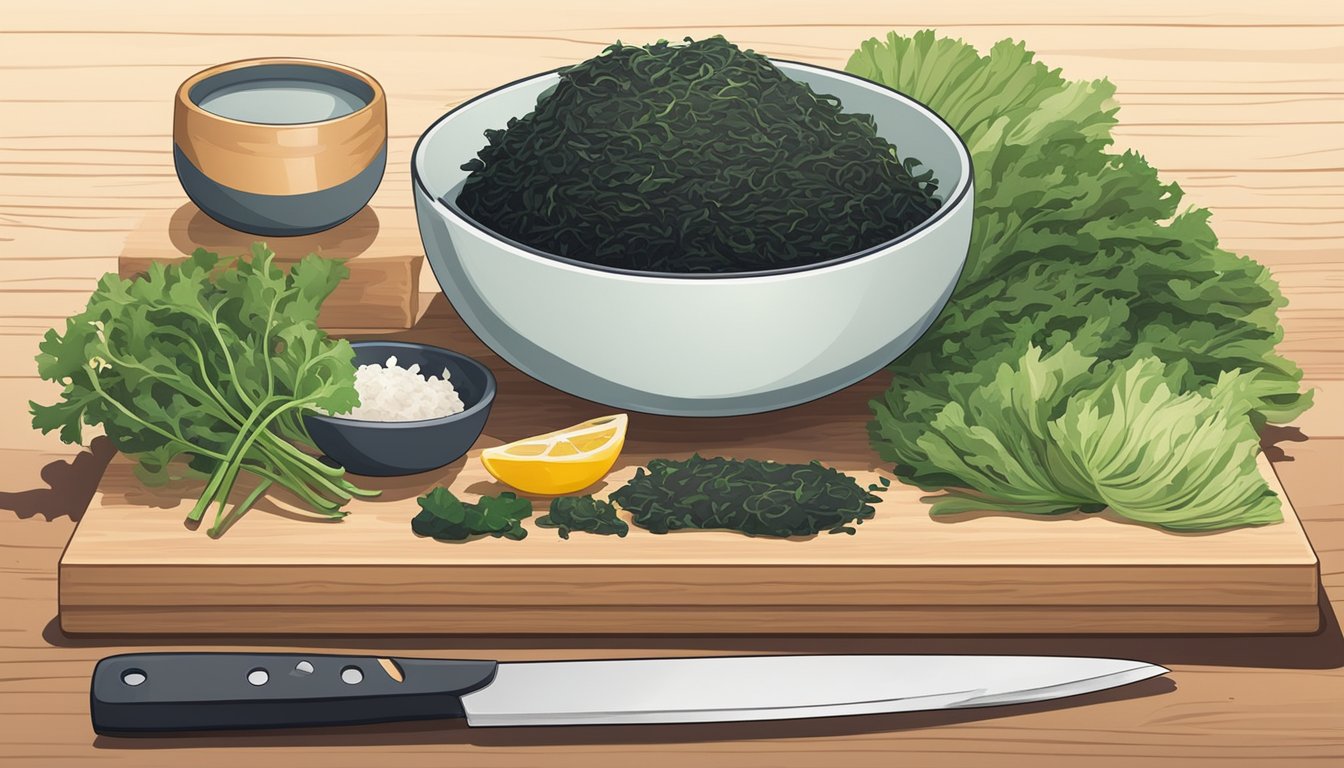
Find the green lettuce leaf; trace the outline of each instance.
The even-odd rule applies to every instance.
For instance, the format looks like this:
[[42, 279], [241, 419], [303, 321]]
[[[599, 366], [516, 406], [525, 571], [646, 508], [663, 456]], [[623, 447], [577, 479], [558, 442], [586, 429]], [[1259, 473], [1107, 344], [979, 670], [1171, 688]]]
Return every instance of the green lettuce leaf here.
[[1115, 365], [1103, 364], [1066, 344], [1047, 358], [1034, 346], [1014, 365], [1003, 364], [994, 378], [972, 392], [966, 403], [948, 402], [920, 441], [930, 458], [967, 481], [974, 490], [955, 488], [933, 498], [933, 514], [988, 510], [1057, 515], [1075, 510], [1096, 511], [1107, 507], [1123, 517], [1173, 530], [1193, 531], [1281, 521], [1279, 501], [1256, 469], [1258, 441], [1247, 414], [1254, 396], [1254, 374], [1227, 373], [1208, 393], [1173, 391], [1181, 372], [1150, 355]]
[[1081, 393], [1069, 401], [1061, 417], [1050, 425], [1051, 438], [1076, 477], [1088, 478], [1094, 484], [1095, 496], [1121, 516], [1178, 531], [1197, 531], [1281, 522], [1280, 502], [1257, 470], [1258, 439], [1254, 428], [1247, 416], [1255, 374], [1226, 373], [1207, 395], [1198, 391], [1176, 393], [1161, 362], [1146, 356], [1118, 368], [1102, 386]]
[[[1250, 428], [1227, 424], [1228, 436], [1254, 451], [1256, 424], [1291, 421], [1310, 406], [1311, 396], [1300, 389], [1301, 370], [1274, 350], [1283, 335], [1276, 311], [1286, 303], [1264, 266], [1220, 248], [1205, 209], [1182, 210], [1180, 186], [1163, 182], [1139, 153], [1109, 151], [1117, 113], [1108, 81], [1069, 81], [1040, 62], [1020, 43], [1003, 40], [982, 57], [970, 44], [925, 32], [865, 42], [847, 63], [848, 71], [900, 90], [927, 104], [955, 127], [971, 149], [976, 185], [975, 224], [966, 268], [951, 301], [931, 330], [892, 366], [893, 384], [873, 405], [870, 439], [881, 458], [896, 463], [899, 478], [925, 489], [957, 489], [956, 497], [975, 496], [981, 505], [1048, 513], [1104, 507], [1115, 500], [1101, 495], [1100, 464], [1053, 465], [1040, 445], [1013, 453], [1017, 467], [985, 472], [1012, 445], [1026, 439], [1014, 404], [1033, 390], [1011, 391], [1023, 382], [1003, 372], [1023, 367], [1062, 378], [1051, 396], [1054, 409], [1031, 418], [1059, 419], [1074, 398], [1085, 402], [1115, 376], [1142, 365], [1148, 376], [1157, 364], [1171, 396], [1153, 407], [1177, 411], [1196, 407], [1186, 394], [1210, 399], [1219, 382], [1235, 372], [1247, 407], [1237, 414]], [[1196, 525], [1226, 527], [1260, 521], [1264, 503], [1227, 514], [1187, 516], [1170, 503], [1164, 521], [1194, 520]], [[1145, 442], [1144, 461], [1196, 461], [1206, 456]], [[1257, 481], [1255, 467], [1244, 463], [1224, 469], [1217, 482], [1227, 482], [1233, 472]], [[1188, 483], [1212, 481], [1193, 466], [1170, 475]], [[1133, 432], [1140, 412], [1125, 410], [1116, 416]], [[1190, 488], [1166, 487], [1166, 501], [1175, 502]], [[1146, 427], [1180, 417], [1175, 413], [1151, 415]], [[1087, 371], [1077, 370], [1078, 356], [1091, 361]], [[1162, 504], [1134, 504], [1136, 510], [1162, 508]]]

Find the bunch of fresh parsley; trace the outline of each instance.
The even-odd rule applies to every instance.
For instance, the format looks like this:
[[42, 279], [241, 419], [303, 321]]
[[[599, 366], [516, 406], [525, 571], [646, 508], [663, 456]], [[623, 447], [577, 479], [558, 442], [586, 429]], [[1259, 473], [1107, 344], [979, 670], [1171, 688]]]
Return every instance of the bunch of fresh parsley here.
[[1001, 41], [984, 57], [964, 42], [925, 32], [865, 42], [847, 64], [848, 71], [897, 89], [929, 105], [957, 130], [971, 151], [975, 175], [975, 224], [967, 264], [955, 294], [934, 327], [891, 368], [895, 379], [884, 397], [873, 403], [872, 444], [905, 481], [928, 490], [947, 489], [934, 510], [995, 509], [1047, 514], [1108, 508], [1123, 516], [1171, 529], [1204, 530], [1277, 521], [1281, 517], [1276, 499], [1256, 470], [1257, 426], [1291, 420], [1310, 406], [1310, 395], [1299, 390], [1301, 370], [1274, 350], [1283, 333], [1276, 314], [1285, 301], [1263, 265], [1220, 249], [1206, 210], [1181, 210], [1181, 188], [1163, 182], [1140, 154], [1110, 151], [1116, 111], [1110, 82], [1068, 82], [1018, 43]]
[[[187, 473], [209, 478], [188, 519], [199, 522], [211, 504], [217, 507], [210, 535], [220, 535], [274, 485], [287, 489], [314, 512], [327, 517], [342, 517], [341, 507], [354, 496], [377, 495], [346, 482], [341, 469], [327, 466], [302, 449], [314, 448], [301, 418], [308, 410], [347, 414], [358, 402], [351, 344], [330, 339], [316, 324], [320, 305], [349, 271], [338, 262], [310, 254], [287, 271], [275, 264], [273, 252], [257, 243], [249, 258], [225, 259], [200, 249], [178, 265], [154, 264], [145, 275], [127, 281], [111, 273], [101, 279], [83, 311], [67, 320], [63, 334], [51, 329], [40, 344], [37, 360], [40, 377], [64, 385], [61, 400], [51, 405], [30, 403], [34, 427], [46, 433], [57, 429], [65, 443], [82, 443], [82, 425], [100, 425], [118, 450], [137, 459], [140, 477], [153, 485], [173, 478], [181, 457]], [[243, 472], [255, 476], [258, 484], [225, 515], [236, 482]]]

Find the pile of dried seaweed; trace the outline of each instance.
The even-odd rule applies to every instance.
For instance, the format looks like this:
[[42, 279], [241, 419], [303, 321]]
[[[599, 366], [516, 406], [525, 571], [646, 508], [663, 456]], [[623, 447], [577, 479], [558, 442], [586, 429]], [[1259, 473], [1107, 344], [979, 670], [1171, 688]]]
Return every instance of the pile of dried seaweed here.
[[685, 529], [730, 529], [756, 536], [776, 537], [809, 536], [822, 532], [854, 534], [853, 526], [875, 516], [876, 488], [863, 489], [852, 477], [814, 461], [808, 464], [786, 464], [748, 459], [740, 460], [695, 455], [686, 460], [653, 459], [624, 486], [610, 494], [610, 498], [632, 514], [633, 524], [659, 534]]
[[542, 251], [603, 266], [645, 271], [685, 273], [743, 272], [799, 266], [848, 255], [891, 240], [925, 221], [939, 207], [933, 175], [877, 134], [872, 116], [844, 113], [838, 100], [788, 78], [764, 57], [716, 37], [686, 44], [612, 45], [599, 56], [561, 71], [559, 85], [539, 99], [535, 111], [499, 130], [486, 131], [488, 145], [463, 168], [472, 171], [455, 203], [464, 213], [491, 230]]

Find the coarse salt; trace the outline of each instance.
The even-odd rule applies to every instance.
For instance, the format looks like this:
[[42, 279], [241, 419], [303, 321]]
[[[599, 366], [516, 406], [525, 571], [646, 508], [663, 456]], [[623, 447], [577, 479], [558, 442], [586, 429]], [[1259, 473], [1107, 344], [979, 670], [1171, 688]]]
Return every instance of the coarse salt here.
[[449, 373], [445, 370], [442, 375], [428, 377], [421, 373], [419, 364], [412, 364], [408, 369], [398, 366], [396, 356], [390, 356], [384, 365], [370, 364], [357, 366], [355, 385], [360, 397], [360, 405], [342, 417], [370, 421], [393, 422], [440, 418], [462, 412], [464, 405], [449, 378]]

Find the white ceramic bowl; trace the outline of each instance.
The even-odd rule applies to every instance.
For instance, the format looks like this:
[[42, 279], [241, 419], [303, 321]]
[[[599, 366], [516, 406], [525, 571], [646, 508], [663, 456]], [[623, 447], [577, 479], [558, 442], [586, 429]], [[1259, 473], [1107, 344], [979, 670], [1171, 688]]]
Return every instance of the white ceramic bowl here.
[[606, 269], [546, 254], [491, 232], [440, 199], [454, 200], [469, 172], [460, 169], [486, 143], [482, 133], [531, 112], [539, 95], [558, 82], [557, 73], [540, 74], [481, 95], [442, 116], [418, 140], [411, 163], [419, 232], [435, 275], [448, 299], [474, 332], [504, 359], [538, 380], [572, 394], [622, 409], [685, 416], [723, 416], [767, 411], [803, 403], [851, 385], [899, 357], [928, 328], [949, 297], [966, 258], [972, 225], [973, 193], [969, 153], [956, 133], [929, 109], [902, 94], [848, 74], [809, 65], [774, 62], [787, 76], [840, 99], [846, 111], [873, 114], [881, 135], [934, 170], [943, 204], [933, 217], [909, 233], [874, 248], [804, 268], [728, 275], [677, 276]]

